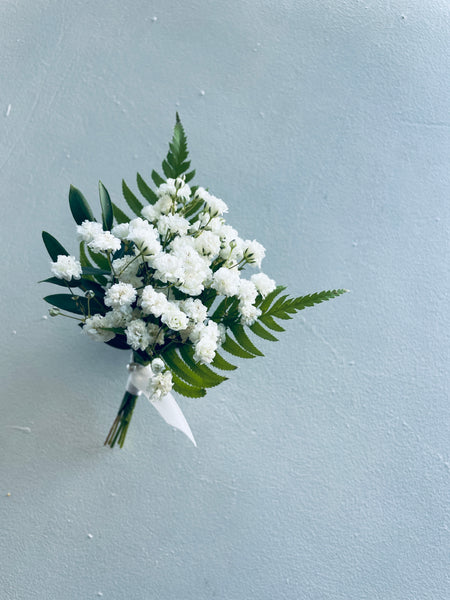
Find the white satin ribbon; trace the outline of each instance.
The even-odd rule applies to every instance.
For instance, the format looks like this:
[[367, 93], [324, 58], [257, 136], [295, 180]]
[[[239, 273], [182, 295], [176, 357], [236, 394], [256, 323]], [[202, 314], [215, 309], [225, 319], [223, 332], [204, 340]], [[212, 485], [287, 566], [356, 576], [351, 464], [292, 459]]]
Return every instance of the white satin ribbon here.
[[196, 447], [197, 445], [188, 423], [176, 401], [171, 393], [161, 397], [154, 395], [149, 395], [147, 391], [150, 383], [154, 375], [150, 365], [144, 366], [137, 363], [131, 363], [128, 365], [129, 375], [126, 390], [131, 394], [139, 396], [143, 395], [148, 399], [153, 406], [167, 423], [183, 432], [191, 441]]

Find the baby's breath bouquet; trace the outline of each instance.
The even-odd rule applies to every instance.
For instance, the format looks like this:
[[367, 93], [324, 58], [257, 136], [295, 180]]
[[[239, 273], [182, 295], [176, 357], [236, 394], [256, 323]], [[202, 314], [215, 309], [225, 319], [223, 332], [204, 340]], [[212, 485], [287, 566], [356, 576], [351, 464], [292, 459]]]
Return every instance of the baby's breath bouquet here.
[[[285, 330], [277, 321], [290, 319], [297, 311], [340, 295], [346, 290], [338, 289], [293, 298], [284, 293], [285, 288], [259, 270], [266, 251], [258, 241], [241, 239], [237, 231], [225, 221], [228, 206], [204, 188], [189, 185], [195, 174], [190, 167], [185, 133], [178, 115], [168, 153], [162, 164], [163, 177], [152, 170], [153, 189], [137, 173], [137, 184], [142, 200], [123, 182], [123, 196], [135, 218], [128, 217], [111, 199], [103, 184], [99, 182], [99, 190], [102, 220], [97, 222], [87, 201], [78, 189], [71, 186], [69, 196], [70, 209], [77, 225], [79, 259], [71, 254], [49, 233], [43, 231], [43, 241], [52, 260], [51, 269], [53, 276], [45, 281], [66, 288], [66, 292], [46, 296], [44, 300], [52, 305], [49, 314], [69, 316], [78, 321], [83, 333], [95, 341], [132, 352], [126, 391], [115, 420], [104, 444], [123, 446], [137, 398], [141, 395], [146, 396], [169, 424], [179, 428], [195, 443], [191, 430], [171, 392], [192, 398], [205, 396], [207, 388], [218, 385], [228, 378], [223, 374], [237, 369], [225, 355], [248, 359], [263, 355], [255, 344], [257, 337], [271, 341], [278, 341], [274, 334]], [[256, 270], [247, 278], [243, 277], [246, 266]]]

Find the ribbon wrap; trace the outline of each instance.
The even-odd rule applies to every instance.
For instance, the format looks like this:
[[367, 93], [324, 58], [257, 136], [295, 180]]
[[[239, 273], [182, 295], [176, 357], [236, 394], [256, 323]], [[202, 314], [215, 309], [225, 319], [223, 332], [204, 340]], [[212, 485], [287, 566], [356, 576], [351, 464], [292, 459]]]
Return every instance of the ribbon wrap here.
[[126, 391], [133, 395], [146, 397], [152, 405], [166, 422], [184, 433], [196, 447], [197, 445], [189, 425], [175, 399], [171, 393], [161, 396], [149, 393], [151, 386], [152, 380], [155, 376], [150, 365], [145, 366], [135, 362], [131, 362], [127, 367], [129, 374]]

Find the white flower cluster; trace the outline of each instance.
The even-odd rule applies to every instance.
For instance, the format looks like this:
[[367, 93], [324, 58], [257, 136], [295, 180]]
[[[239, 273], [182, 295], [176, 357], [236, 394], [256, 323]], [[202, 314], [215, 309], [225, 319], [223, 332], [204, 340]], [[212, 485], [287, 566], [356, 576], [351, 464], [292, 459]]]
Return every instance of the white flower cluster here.
[[[275, 282], [262, 272], [254, 274], [248, 279], [241, 277], [245, 264], [260, 268], [265, 254], [265, 248], [255, 240], [245, 240], [239, 237], [238, 232], [226, 223], [223, 215], [229, 211], [226, 203], [202, 188], [197, 188], [194, 194], [183, 177], [176, 179], [169, 179], [157, 189], [157, 202], [144, 208], [141, 216], [116, 226], [110, 231], [104, 231], [100, 223], [87, 221], [77, 226], [78, 237], [92, 253], [107, 255], [111, 270], [103, 299], [104, 309], [98, 313], [98, 301], [89, 303], [89, 314], [85, 315], [83, 331], [96, 341], [109, 342], [119, 335], [133, 350], [144, 352], [150, 359], [160, 354], [166, 344], [173, 342], [192, 344], [195, 361], [207, 364], [213, 361], [217, 350], [225, 338], [225, 327], [208, 315], [208, 307], [205, 303], [215, 296], [226, 296], [243, 324], [252, 325], [261, 313], [257, 303], [275, 288]], [[73, 256], [58, 256], [58, 260], [51, 265], [54, 276], [68, 281], [82, 277], [81, 264]], [[154, 393], [164, 394], [172, 385], [170, 374], [159, 372]]]

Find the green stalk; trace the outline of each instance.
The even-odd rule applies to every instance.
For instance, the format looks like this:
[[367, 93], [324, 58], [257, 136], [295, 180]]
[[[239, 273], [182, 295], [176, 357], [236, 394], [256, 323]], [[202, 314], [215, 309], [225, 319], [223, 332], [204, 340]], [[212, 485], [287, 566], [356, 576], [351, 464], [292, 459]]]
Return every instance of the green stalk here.
[[117, 442], [122, 449], [128, 429], [136, 403], [138, 396], [125, 392], [123, 399], [116, 417], [105, 441], [103, 445], [109, 445], [112, 449]]

